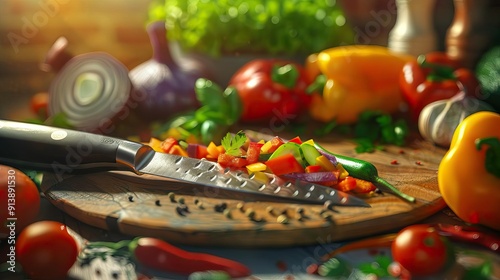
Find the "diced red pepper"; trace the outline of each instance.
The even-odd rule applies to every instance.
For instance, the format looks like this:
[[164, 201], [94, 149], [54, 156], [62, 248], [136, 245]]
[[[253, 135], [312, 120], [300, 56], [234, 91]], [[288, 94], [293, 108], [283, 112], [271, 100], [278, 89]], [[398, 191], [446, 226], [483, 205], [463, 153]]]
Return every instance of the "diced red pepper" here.
[[224, 167], [228, 167], [231, 166], [231, 163], [234, 157], [234, 156], [224, 153], [220, 153], [218, 156], [217, 161], [220, 165]]
[[206, 158], [208, 154], [207, 147], [207, 146], [199, 144], [188, 144], [187, 151], [189, 157], [199, 159]]
[[280, 156], [276, 157], [265, 162], [266, 166], [270, 169], [272, 173], [279, 176], [285, 174], [297, 172], [304, 173], [304, 168], [296, 159], [293, 154], [284, 154]]
[[300, 137], [298, 136], [297, 136], [293, 138], [288, 141], [289, 142], [293, 142], [298, 144], [302, 144], [303, 143]]
[[168, 153], [170, 154], [184, 156], [184, 157], [188, 157], [188, 155], [187, 151], [183, 149], [180, 145], [173, 145], [170, 149]]
[[322, 167], [318, 165], [310, 165], [306, 167], [305, 170], [306, 173], [311, 173], [318, 172], [322, 171]]
[[250, 142], [246, 153], [246, 159], [249, 165], [250, 164], [258, 162], [260, 154], [261, 148], [263, 145], [263, 143], [255, 142]]
[[355, 177], [356, 182], [356, 186], [352, 191], [356, 193], [368, 193], [376, 190], [377, 187], [372, 183], [368, 181], [356, 178]]
[[226, 153], [222, 153], [220, 154], [219, 154], [217, 162], [222, 166], [224, 167], [235, 168], [241, 168], [245, 167], [248, 163], [246, 159], [244, 158], [233, 156]]
[[249, 164], [248, 163], [246, 159], [241, 157], [235, 157], [232, 161], [232, 166], [236, 168], [242, 168]]
[[284, 143], [283, 139], [277, 136], [275, 136], [271, 141], [271, 147], [268, 149], [267, 153], [272, 153], [279, 147]]
[[174, 138], [173, 137], [169, 137], [162, 141], [161, 145], [161, 149], [166, 153], [170, 153], [170, 151], [174, 145], [178, 145], [178, 141]]
[[347, 192], [355, 189], [357, 185], [356, 179], [350, 176], [348, 176], [338, 182], [338, 184], [334, 187], [337, 189], [344, 192]]

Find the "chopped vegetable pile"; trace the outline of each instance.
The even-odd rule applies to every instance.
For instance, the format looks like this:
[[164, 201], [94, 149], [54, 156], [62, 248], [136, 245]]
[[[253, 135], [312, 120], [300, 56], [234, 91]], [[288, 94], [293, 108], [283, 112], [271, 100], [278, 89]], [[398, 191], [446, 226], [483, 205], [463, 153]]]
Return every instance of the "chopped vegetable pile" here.
[[249, 174], [253, 174], [256, 179], [265, 182], [269, 179], [266, 172], [289, 179], [296, 179], [316, 183], [334, 188], [341, 191], [350, 191], [361, 194], [370, 194], [378, 188], [371, 182], [352, 176], [337, 160], [335, 156], [322, 150], [316, 148], [314, 140], [302, 141], [299, 136], [287, 141], [277, 136], [268, 141], [254, 141], [241, 131], [235, 134], [228, 133], [222, 138], [220, 146], [211, 141], [208, 145], [179, 141], [173, 137], [169, 137], [162, 141], [153, 137], [149, 143], [156, 151], [201, 159], [205, 159], [219, 163], [223, 167], [246, 170]]

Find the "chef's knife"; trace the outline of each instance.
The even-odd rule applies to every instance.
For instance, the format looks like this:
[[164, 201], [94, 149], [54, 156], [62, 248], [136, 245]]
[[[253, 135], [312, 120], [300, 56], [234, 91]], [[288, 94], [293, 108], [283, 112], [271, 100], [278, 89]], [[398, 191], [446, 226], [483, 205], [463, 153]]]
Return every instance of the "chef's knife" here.
[[259, 197], [259, 200], [319, 204], [329, 201], [334, 205], [367, 207], [371, 206], [360, 198], [321, 185], [299, 181], [286, 181], [279, 177], [270, 175], [270, 180], [264, 183], [255, 179], [246, 173], [223, 168], [216, 163], [209, 161], [156, 152], [150, 146], [139, 143], [80, 131], [58, 128], [42, 125], [0, 120], [0, 162], [40, 170], [47, 170], [53, 172], [59, 180], [77, 170], [93, 168], [104, 168], [118, 170], [128, 170], [140, 174], [150, 174], [210, 187], [223, 188], [233, 191], [242, 192], [246, 195]]

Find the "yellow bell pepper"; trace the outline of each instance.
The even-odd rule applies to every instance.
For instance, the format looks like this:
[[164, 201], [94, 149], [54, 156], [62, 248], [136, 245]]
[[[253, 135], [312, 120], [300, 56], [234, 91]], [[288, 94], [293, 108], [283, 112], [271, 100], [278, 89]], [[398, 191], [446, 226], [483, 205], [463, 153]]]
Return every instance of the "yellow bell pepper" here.
[[350, 46], [334, 47], [308, 57], [305, 68], [311, 79], [322, 73], [327, 78], [321, 94], [314, 94], [309, 109], [311, 116], [318, 121], [326, 122], [334, 120], [340, 124], [355, 123], [360, 113], [369, 110], [379, 110], [389, 113], [394, 113], [399, 110], [403, 102], [403, 98], [399, 84], [400, 75], [405, 64], [415, 58], [411, 56], [392, 53], [387, 47], [377, 46], [354, 45]]
[[473, 114], [464, 119], [458, 126], [453, 135], [450, 148], [439, 165], [438, 176], [439, 189], [444, 200], [452, 211], [464, 221], [475, 224], [482, 224], [500, 231], [500, 114], [492, 112], [482, 111]]

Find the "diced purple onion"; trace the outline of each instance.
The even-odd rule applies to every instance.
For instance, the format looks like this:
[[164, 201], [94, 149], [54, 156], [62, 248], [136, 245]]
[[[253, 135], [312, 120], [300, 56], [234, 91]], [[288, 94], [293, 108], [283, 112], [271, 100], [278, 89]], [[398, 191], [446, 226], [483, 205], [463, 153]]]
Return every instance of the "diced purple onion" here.
[[332, 154], [328, 152], [321, 149], [317, 149], [320, 153], [321, 154], [326, 157], [328, 158], [328, 159], [333, 165], [337, 166], [338, 162], [335, 156]]
[[323, 172], [299, 173], [291, 173], [283, 175], [283, 177], [285, 177], [289, 179], [296, 179], [309, 182], [326, 182], [335, 181], [337, 180], [337, 176], [332, 172], [325, 171]]

